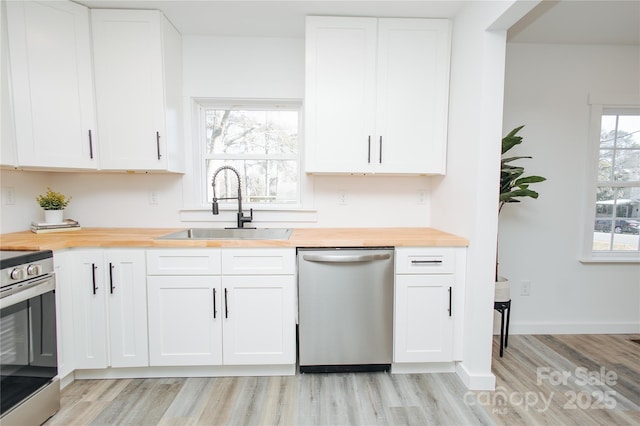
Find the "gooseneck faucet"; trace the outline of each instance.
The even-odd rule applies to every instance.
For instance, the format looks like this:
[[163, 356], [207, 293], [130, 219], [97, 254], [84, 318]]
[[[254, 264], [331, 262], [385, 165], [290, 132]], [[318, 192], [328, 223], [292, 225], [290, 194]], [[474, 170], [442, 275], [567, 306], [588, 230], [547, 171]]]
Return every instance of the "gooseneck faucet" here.
[[[250, 216], [245, 216], [242, 210], [241, 178], [239, 172], [232, 166], [225, 165], [220, 167], [214, 172], [212, 180], [213, 193], [212, 208], [212, 215], [218, 215], [219, 213], [218, 200], [238, 199], [237, 228], [244, 228], [244, 224], [252, 221], [253, 215], [252, 209], [250, 209]], [[238, 182], [237, 197], [216, 198], [216, 179], [218, 174], [224, 170], [230, 170], [234, 172], [237, 178]]]

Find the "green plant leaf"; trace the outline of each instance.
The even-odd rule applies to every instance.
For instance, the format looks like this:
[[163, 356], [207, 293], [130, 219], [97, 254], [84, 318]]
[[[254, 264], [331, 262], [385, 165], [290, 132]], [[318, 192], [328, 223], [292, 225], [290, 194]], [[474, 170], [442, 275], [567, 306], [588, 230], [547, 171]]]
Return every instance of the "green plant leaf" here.
[[514, 129], [502, 139], [502, 154], [508, 151], [516, 145], [522, 143], [522, 137], [515, 135], [525, 126], [523, 125]]
[[519, 179], [514, 182], [514, 185], [517, 186], [524, 184], [536, 183], [546, 181], [546, 178], [539, 176], [528, 176]]

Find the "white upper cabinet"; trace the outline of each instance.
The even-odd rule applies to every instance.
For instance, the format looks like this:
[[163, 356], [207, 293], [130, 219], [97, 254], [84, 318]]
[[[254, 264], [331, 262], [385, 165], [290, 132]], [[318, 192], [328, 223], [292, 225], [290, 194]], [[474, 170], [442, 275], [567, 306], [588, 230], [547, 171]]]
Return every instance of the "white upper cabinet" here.
[[100, 134], [100, 168], [115, 170], [183, 171], [182, 149], [178, 146], [181, 139], [181, 72], [182, 62], [180, 34], [159, 11], [147, 10], [109, 10], [93, 9], [91, 13], [93, 41], [98, 123]]
[[96, 169], [96, 148], [92, 141], [95, 131], [95, 113], [91, 64], [89, 20], [87, 7], [67, 1], [6, 1], [9, 50], [18, 165], [26, 167]]
[[306, 173], [377, 173], [400, 174], [445, 174], [449, 80], [450, 42], [450, 21], [441, 19], [394, 19], [323, 17], [308, 17], [306, 29], [306, 69], [305, 110]]
[[13, 114], [10, 100], [9, 61], [9, 55], [7, 31], [5, 2], [1, 2], [0, 5], [0, 165], [13, 167], [17, 166], [17, 157], [13, 121]]

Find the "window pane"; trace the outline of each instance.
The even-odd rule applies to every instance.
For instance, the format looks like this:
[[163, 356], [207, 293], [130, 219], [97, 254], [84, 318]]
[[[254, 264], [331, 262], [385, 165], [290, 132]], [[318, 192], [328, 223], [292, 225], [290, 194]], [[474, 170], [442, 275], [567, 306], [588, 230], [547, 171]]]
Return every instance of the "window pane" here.
[[298, 111], [276, 110], [265, 111], [217, 109], [205, 110], [207, 143], [206, 154], [215, 154], [272, 155], [284, 154], [296, 154], [298, 150]]
[[600, 150], [600, 156], [598, 166], [598, 181], [608, 181], [612, 180], [613, 158], [614, 150]]
[[639, 249], [640, 209], [640, 187], [599, 187], [597, 191], [596, 214], [594, 225], [593, 251], [602, 251], [615, 250], [620, 251], [635, 251]]
[[640, 149], [621, 149], [615, 151], [615, 165], [613, 168], [614, 179], [617, 181], [622, 181], [626, 182], [631, 181], [640, 181]]
[[600, 148], [609, 148], [614, 146], [615, 136], [616, 132], [617, 116], [615, 115], [603, 115], [601, 122], [601, 127]]
[[[242, 195], [244, 203], [278, 203], [287, 204], [298, 203], [298, 166], [296, 160], [248, 160], [206, 160], [208, 189], [207, 194], [207, 201], [211, 201], [213, 197], [212, 179], [215, 172], [221, 165], [229, 165], [237, 169], [242, 177]], [[234, 173], [228, 170], [223, 170], [216, 178], [216, 197], [221, 198], [237, 197], [237, 178]], [[236, 204], [238, 200], [225, 200], [220, 202], [226, 202]]]
[[616, 145], [617, 147], [628, 148], [640, 148], [640, 115], [619, 115], [618, 130]]

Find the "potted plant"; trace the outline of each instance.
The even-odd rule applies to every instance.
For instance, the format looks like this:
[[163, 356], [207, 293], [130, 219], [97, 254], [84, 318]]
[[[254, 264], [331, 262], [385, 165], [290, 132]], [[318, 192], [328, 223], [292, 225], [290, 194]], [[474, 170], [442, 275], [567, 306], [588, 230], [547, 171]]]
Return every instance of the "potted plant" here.
[[45, 223], [63, 223], [63, 212], [73, 197], [67, 197], [61, 193], [53, 191], [49, 188], [47, 188], [47, 192], [36, 197], [36, 200], [45, 213]]
[[[523, 137], [516, 135], [525, 125], [515, 128], [502, 139], [502, 151], [500, 182], [499, 209], [499, 214], [506, 203], [519, 203], [521, 197], [529, 197], [534, 199], [538, 199], [539, 193], [529, 188], [530, 184], [542, 182], [547, 179], [540, 176], [524, 176], [524, 167], [511, 164], [514, 161], [533, 157], [525, 156], [504, 157], [504, 154], [517, 145], [523, 143]], [[505, 278], [498, 275], [498, 260], [496, 255], [495, 292], [495, 300], [497, 302], [510, 300], [510, 296], [509, 281]]]

